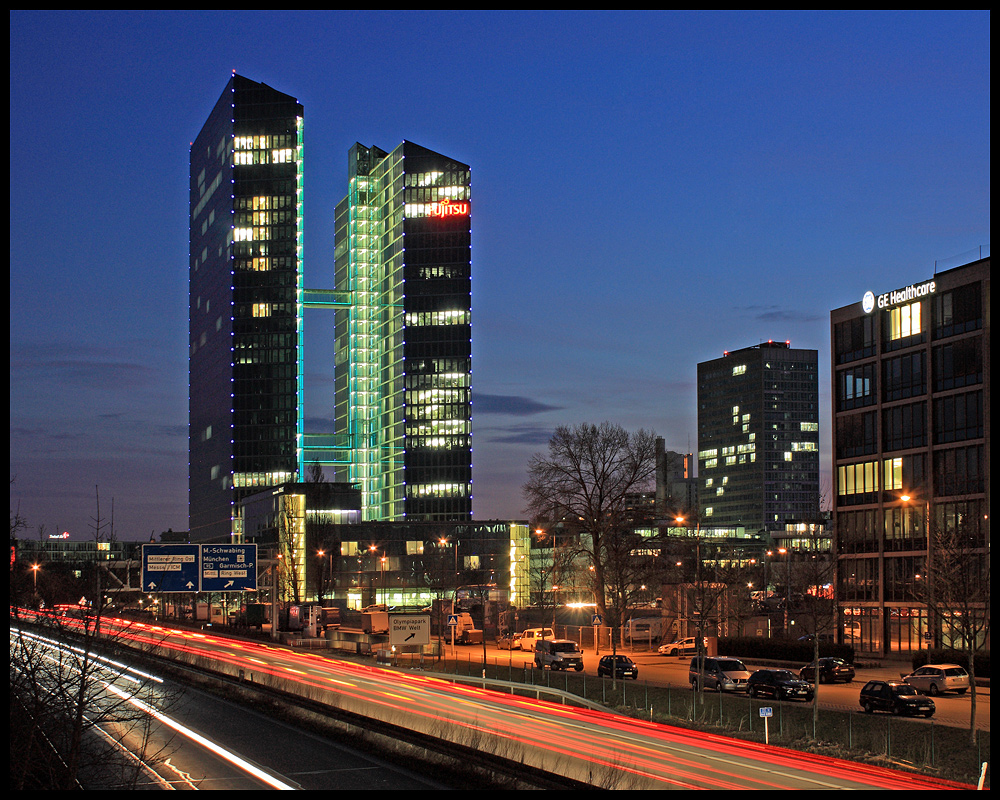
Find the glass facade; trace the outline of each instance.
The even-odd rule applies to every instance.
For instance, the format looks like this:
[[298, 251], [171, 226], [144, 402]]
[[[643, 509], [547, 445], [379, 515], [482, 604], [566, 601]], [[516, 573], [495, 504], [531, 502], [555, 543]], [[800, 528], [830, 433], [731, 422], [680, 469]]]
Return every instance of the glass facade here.
[[[852, 631], [854, 646], [877, 653], [913, 650], [952, 642], [955, 636], [947, 614], [936, 615], [921, 602], [921, 575], [933, 561], [940, 543], [962, 542], [963, 562], [972, 566], [988, 558], [989, 546], [989, 258], [935, 274], [933, 279], [831, 312], [834, 414], [835, 548], [838, 560], [837, 600], [844, 613], [844, 632]], [[971, 605], [965, 613], [980, 613]]]
[[335, 209], [335, 293], [343, 302], [336, 309], [335, 425], [337, 437], [348, 453], [346, 466], [338, 466], [337, 479], [361, 485], [363, 519], [446, 521], [471, 519], [471, 275], [470, 166], [406, 141], [391, 152], [357, 144], [350, 150], [348, 194]]
[[242, 496], [295, 479], [300, 473], [298, 440], [302, 430], [302, 200], [303, 108], [295, 99], [267, 86], [234, 74], [190, 150], [189, 475], [189, 528], [192, 542], [242, 536], [237, 503]]
[[743, 527], [752, 532], [783, 533], [787, 522], [817, 520], [819, 512], [819, 448], [818, 351], [791, 348], [787, 343], [771, 342], [727, 353], [723, 358], [698, 364], [698, 390], [699, 502], [703, 524], [718, 527]]

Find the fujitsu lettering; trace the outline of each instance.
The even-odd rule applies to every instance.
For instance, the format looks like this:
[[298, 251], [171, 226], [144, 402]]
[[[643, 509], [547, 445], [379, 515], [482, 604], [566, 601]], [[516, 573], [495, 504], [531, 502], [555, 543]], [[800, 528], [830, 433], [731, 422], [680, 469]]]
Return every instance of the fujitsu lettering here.
[[438, 217], [455, 216], [464, 216], [469, 214], [469, 203], [466, 201], [458, 202], [454, 202], [446, 198], [436, 203], [432, 203], [430, 207], [429, 215]]

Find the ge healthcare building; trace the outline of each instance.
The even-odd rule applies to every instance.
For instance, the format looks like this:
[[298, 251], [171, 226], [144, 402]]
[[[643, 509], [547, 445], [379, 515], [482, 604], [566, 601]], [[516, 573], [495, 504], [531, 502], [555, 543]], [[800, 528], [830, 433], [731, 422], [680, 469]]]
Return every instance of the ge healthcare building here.
[[[944, 271], [900, 289], [867, 293], [861, 301], [831, 312], [837, 597], [845, 628], [856, 632], [863, 650], [885, 653], [959, 644], [963, 628], [975, 638], [989, 634], [975, 621], [989, 619], [988, 595], [976, 588], [989, 585], [990, 513], [990, 260], [988, 256]], [[956, 568], [947, 582], [939, 569], [948, 561]]]

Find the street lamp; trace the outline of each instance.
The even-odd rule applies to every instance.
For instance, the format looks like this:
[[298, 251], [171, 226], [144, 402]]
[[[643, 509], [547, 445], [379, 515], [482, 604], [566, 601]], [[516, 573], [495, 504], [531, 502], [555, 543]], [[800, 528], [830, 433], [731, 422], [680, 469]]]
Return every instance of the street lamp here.
[[[378, 554], [378, 548], [375, 544], [371, 544], [368, 549], [370, 553], [374, 554]], [[379, 605], [378, 594], [378, 590], [372, 587], [375, 601], [374, 605]], [[378, 563], [381, 570], [382, 566], [383, 568], [384, 559]], [[373, 575], [372, 583], [374, 583], [374, 577]]]
[[[924, 529], [923, 533], [926, 551], [926, 569], [925, 573], [927, 590], [927, 619], [928, 631], [932, 645], [936, 646], [937, 642], [936, 629], [936, 622], [933, 618], [934, 592], [933, 570], [931, 564], [933, 553], [930, 535], [930, 508], [929, 499], [924, 499]], [[915, 496], [908, 494], [901, 494], [900, 500], [909, 505], [919, 501]]]
[[33, 575], [33, 594], [37, 596], [37, 575], [40, 568], [40, 564], [34, 563], [31, 568]]
[[[326, 585], [326, 581], [323, 569], [325, 565], [321, 565], [319, 598], [321, 605], [323, 600], [324, 590]], [[321, 560], [325, 555], [329, 555], [329, 572], [330, 580], [332, 580], [332, 561], [333, 553], [331, 549], [328, 554], [323, 549], [317, 551], [317, 555]]]
[[[705, 606], [701, 582], [700, 531], [700, 517], [696, 517], [696, 552], [695, 575], [695, 589], [698, 606], [696, 652], [696, 662], [699, 666], [696, 683], [698, 690], [702, 690], [702, 682], [705, 662], [704, 631]], [[678, 524], [685, 525], [685, 517], [679, 514], [675, 519]]]
[[784, 556], [786, 563], [786, 592], [785, 605], [784, 622], [785, 636], [789, 637], [790, 621], [790, 600], [791, 562], [791, 552], [790, 548], [778, 548], [778, 552]]

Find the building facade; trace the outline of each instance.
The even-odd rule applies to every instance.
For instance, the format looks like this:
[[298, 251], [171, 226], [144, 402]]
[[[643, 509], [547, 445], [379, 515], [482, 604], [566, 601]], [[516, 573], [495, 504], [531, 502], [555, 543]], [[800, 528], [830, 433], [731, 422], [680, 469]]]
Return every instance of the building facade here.
[[243, 496], [296, 479], [300, 473], [298, 438], [302, 430], [302, 314], [301, 309], [303, 108], [294, 98], [234, 73], [190, 150], [189, 352], [189, 534], [192, 541], [218, 541], [242, 535], [237, 503]]
[[[831, 312], [835, 504], [834, 512], [837, 594], [845, 628], [863, 649], [883, 653], [956, 643], [955, 627], [947, 612], [936, 614], [921, 583], [934, 559], [943, 560], [946, 541], [961, 540], [966, 578], [985, 573], [988, 587], [989, 543], [990, 261], [988, 257], [934, 274], [930, 279], [878, 295], [869, 291], [861, 301]], [[966, 616], [989, 612], [987, 599], [984, 607], [962, 609]], [[946, 587], [935, 588], [940, 600]]]
[[722, 358], [698, 364], [698, 495], [701, 525], [722, 528], [741, 526], [752, 533], [781, 533], [789, 521], [817, 520], [819, 512], [819, 432], [818, 351], [792, 348], [788, 343], [769, 342], [726, 353]]
[[471, 365], [471, 277], [470, 166], [410, 142], [404, 142], [391, 152], [356, 144], [349, 153], [348, 195], [337, 205], [335, 233], [335, 304], [336, 322], [335, 411], [337, 479], [361, 485], [363, 519], [373, 521], [451, 521], [472, 520]]

